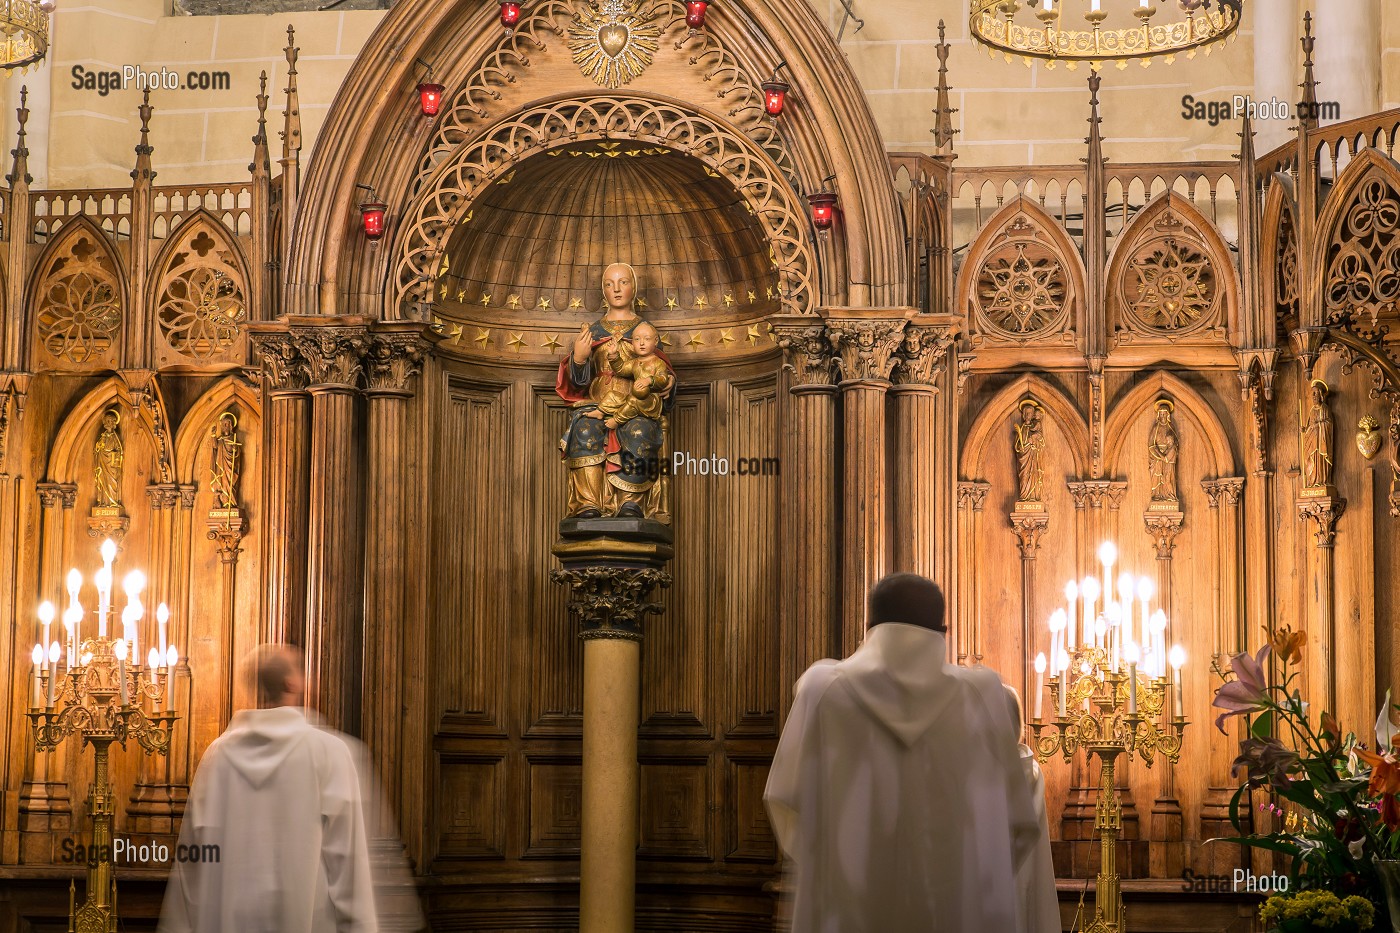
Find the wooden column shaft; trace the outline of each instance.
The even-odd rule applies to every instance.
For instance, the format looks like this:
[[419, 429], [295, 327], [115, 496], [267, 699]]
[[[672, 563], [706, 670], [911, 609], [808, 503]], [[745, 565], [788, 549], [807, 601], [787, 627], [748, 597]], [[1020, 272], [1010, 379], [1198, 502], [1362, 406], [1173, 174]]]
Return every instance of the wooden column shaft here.
[[306, 640], [308, 513], [310, 477], [310, 439], [311, 409], [310, 396], [303, 390], [276, 390], [270, 393], [267, 407], [265, 461], [265, 522], [264, 552], [266, 589], [263, 639], [267, 642], [304, 645]]
[[888, 381], [860, 379], [840, 383], [844, 437], [842, 465], [841, 565], [840, 657], [847, 657], [860, 645], [865, 631], [865, 600], [870, 589], [886, 571], [887, 521], [885, 404]]
[[792, 388], [788, 402], [791, 415], [785, 437], [783, 484], [792, 490], [783, 497], [794, 506], [784, 510], [785, 534], [791, 559], [790, 570], [794, 626], [791, 649], [783, 653], [789, 665], [783, 672], [784, 695], [790, 703], [791, 685], [813, 663], [836, 654], [834, 585], [837, 578], [835, 531], [837, 511], [836, 499], [837, 471], [834, 442], [836, 436], [835, 387], [830, 385], [799, 385]]
[[943, 513], [939, 508], [941, 475], [938, 468], [941, 434], [938, 389], [930, 385], [898, 385], [890, 389], [894, 412], [893, 436], [895, 440], [894, 482], [892, 508], [892, 546], [890, 570], [918, 573], [940, 582], [946, 573], [938, 560], [944, 536], [939, 533]]

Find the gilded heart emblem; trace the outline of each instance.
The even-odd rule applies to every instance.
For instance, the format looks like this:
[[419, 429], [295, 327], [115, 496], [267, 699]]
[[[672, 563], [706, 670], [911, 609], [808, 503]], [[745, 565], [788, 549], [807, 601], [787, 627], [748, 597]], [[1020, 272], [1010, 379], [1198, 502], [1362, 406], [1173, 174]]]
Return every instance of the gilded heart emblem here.
[[1357, 446], [1364, 458], [1369, 461], [1375, 457], [1381, 446], [1383, 439], [1381, 433], [1377, 430], [1379, 423], [1374, 417], [1367, 415], [1358, 422], [1358, 431], [1356, 437]]
[[623, 25], [618, 23], [610, 23], [605, 25], [599, 30], [598, 37], [599, 43], [603, 50], [611, 57], [615, 58], [621, 53], [628, 43], [629, 37], [628, 29]]

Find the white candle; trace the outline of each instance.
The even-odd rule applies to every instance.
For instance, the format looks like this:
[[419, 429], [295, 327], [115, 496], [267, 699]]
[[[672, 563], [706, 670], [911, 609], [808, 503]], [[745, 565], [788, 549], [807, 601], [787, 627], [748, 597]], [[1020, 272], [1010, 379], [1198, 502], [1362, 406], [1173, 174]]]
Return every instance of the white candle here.
[[78, 569], [72, 568], [67, 575], [67, 589], [69, 596], [69, 606], [64, 615], [71, 614], [75, 617], [74, 626], [74, 645], [75, 651], [81, 649], [81, 605], [79, 601], [79, 595], [82, 579]]
[[41, 645], [47, 645], [51, 643], [50, 632], [51, 626], [56, 614], [54, 605], [48, 601], [44, 601], [38, 608], [38, 617], [41, 624]]
[[1067, 666], [1062, 668], [1059, 677], [1058, 710], [1058, 717], [1062, 720], [1067, 718], [1067, 695], [1069, 691], [1070, 678]]
[[157, 649], [153, 647], [148, 654], [148, 664], [150, 671], [150, 677], [156, 688], [155, 695], [153, 698], [153, 709], [158, 712], [160, 708], [160, 702], [161, 690], [160, 692], [161, 680], [159, 670], [162, 660]]
[[1155, 656], [1155, 674], [1159, 677], [1164, 677], [1166, 673], [1167, 661], [1167, 655], [1165, 641], [1166, 618], [1163, 610], [1157, 609], [1152, 616], [1153, 640], [1153, 645]]
[[1046, 667], [1046, 656], [1042, 653], [1036, 655], [1035, 663], [1036, 676], [1036, 686], [1033, 721], [1038, 722], [1042, 719], [1044, 679]]
[[1179, 645], [1173, 645], [1170, 654], [1170, 663], [1173, 669], [1174, 691], [1174, 714], [1177, 719], [1184, 718], [1183, 685], [1182, 681], [1181, 670], [1185, 663], [1186, 657], [1184, 649]]
[[94, 574], [94, 583], [98, 591], [99, 600], [98, 609], [98, 638], [105, 638], [107, 634], [107, 624], [110, 605], [112, 575], [110, 569], [105, 566]]
[[1086, 647], [1091, 644], [1094, 630], [1095, 604], [1100, 592], [1100, 587], [1097, 579], [1092, 576], [1087, 576], [1080, 585], [1080, 593], [1083, 600], [1083, 627], [1081, 643]]
[[1047, 11], [1051, 11], [1053, 7], [1053, 0], [1042, 0], [1043, 7], [1042, 5], [1043, 10]]
[[1117, 559], [1117, 547], [1112, 541], [1104, 541], [1097, 552], [1103, 571], [1103, 587], [1102, 596], [1106, 607], [1113, 600], [1112, 577], [1112, 568]]
[[168, 647], [167, 642], [167, 625], [170, 614], [168, 607], [163, 602], [158, 605], [156, 613], [156, 617], [158, 625], [158, 637], [160, 654], [163, 662]]
[[1064, 593], [1067, 603], [1067, 628], [1066, 637], [1068, 651], [1073, 652], [1075, 645], [1075, 630], [1077, 619], [1075, 608], [1078, 596], [1078, 584], [1072, 580], [1066, 584]]
[[1101, 0], [1091, 0], [1091, 12], [1099, 12], [1101, 8]]
[[1124, 652], [1127, 665], [1129, 683], [1128, 714], [1132, 716], [1137, 714], [1137, 703], [1138, 699], [1137, 686], [1137, 667], [1140, 660], [1140, 649], [1136, 642], [1128, 641]]
[[49, 676], [47, 702], [47, 708], [52, 709], [55, 702], [56, 685], [58, 678], [58, 661], [61, 651], [58, 641], [53, 641], [50, 645], [48, 655], [48, 663]]
[[44, 659], [44, 652], [42, 646], [36, 644], [32, 653], [33, 667], [33, 697], [32, 708], [37, 709], [43, 705], [43, 697], [41, 671]]
[[118, 679], [120, 691], [121, 706], [129, 706], [129, 697], [126, 678], [126, 668], [127, 646], [123, 639], [117, 639], [113, 644], [113, 651], [118, 661]]

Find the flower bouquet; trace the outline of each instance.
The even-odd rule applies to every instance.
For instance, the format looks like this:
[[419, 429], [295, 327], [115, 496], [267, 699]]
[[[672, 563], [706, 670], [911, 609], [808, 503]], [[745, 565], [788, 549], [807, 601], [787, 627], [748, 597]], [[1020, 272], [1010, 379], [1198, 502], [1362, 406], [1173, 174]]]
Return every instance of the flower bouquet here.
[[1291, 895], [1282, 894], [1271, 896], [1260, 909], [1261, 918], [1270, 930], [1279, 933], [1310, 933], [1315, 930], [1328, 930], [1334, 933], [1356, 933], [1373, 929], [1376, 910], [1371, 902], [1357, 895], [1351, 895], [1341, 898], [1329, 891], [1307, 890]]
[[[1246, 737], [1242, 742], [1231, 773], [1245, 781], [1232, 798], [1228, 814], [1238, 836], [1220, 839], [1289, 856], [1290, 895], [1269, 899], [1275, 908], [1265, 918], [1279, 931], [1367, 929], [1353, 897], [1369, 902], [1383, 926], [1386, 917], [1400, 933], [1400, 909], [1387, 907], [1387, 895], [1400, 874], [1395, 871], [1400, 854], [1400, 732], [1392, 722], [1389, 692], [1375, 724], [1376, 742], [1373, 750], [1342, 729], [1330, 712], [1324, 710], [1315, 725], [1297, 686], [1306, 635], [1286, 629], [1270, 633], [1269, 641], [1253, 656], [1244, 652], [1231, 658], [1229, 676], [1217, 691], [1212, 705], [1223, 710], [1215, 724], [1224, 733], [1226, 720], [1241, 714], [1250, 718]], [[1267, 789], [1287, 810], [1272, 802], [1262, 808], [1289, 815], [1280, 828], [1268, 833], [1247, 833], [1240, 806], [1254, 789]], [[1269, 657], [1278, 658], [1278, 677], [1269, 675]], [[1336, 904], [1321, 895], [1331, 893]]]

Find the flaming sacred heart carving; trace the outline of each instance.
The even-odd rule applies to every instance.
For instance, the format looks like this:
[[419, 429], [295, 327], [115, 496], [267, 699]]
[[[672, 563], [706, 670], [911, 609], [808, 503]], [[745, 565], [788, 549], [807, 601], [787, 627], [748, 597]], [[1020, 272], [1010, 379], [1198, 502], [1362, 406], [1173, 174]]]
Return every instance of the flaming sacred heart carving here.
[[583, 74], [602, 87], [617, 88], [639, 76], [652, 62], [659, 45], [660, 28], [654, 18], [647, 19], [637, 8], [637, 0], [595, 0], [591, 8], [581, 12], [569, 32], [569, 47]]
[[618, 23], [611, 23], [603, 26], [598, 33], [599, 44], [609, 57], [616, 58], [625, 48], [629, 39], [629, 32], [625, 25]]

